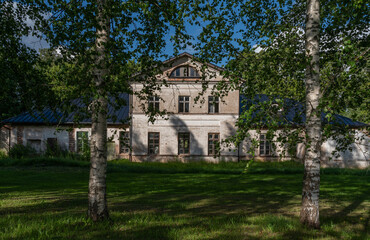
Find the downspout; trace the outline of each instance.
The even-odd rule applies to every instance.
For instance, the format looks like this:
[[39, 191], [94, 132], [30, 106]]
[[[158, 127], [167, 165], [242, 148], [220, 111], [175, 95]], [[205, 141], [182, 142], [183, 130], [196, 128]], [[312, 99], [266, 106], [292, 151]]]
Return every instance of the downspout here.
[[132, 108], [131, 104], [133, 103], [133, 96], [131, 93], [129, 96], [129, 117], [130, 121], [129, 122], [130, 126], [129, 127], [129, 137], [130, 135], [129, 142], [130, 147], [129, 154], [129, 161], [132, 162], [132, 144], [133, 128], [132, 124], [133, 126], [132, 111], [133, 111]]
[[8, 128], [9, 134], [9, 136], [8, 143], [9, 141], [8, 146], [8, 154], [9, 154], [11, 147], [11, 130], [12, 129]]

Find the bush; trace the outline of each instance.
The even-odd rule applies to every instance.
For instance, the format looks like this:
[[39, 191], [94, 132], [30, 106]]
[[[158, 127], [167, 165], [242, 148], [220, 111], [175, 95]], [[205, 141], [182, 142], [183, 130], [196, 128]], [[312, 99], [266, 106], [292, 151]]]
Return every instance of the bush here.
[[45, 150], [44, 156], [49, 157], [60, 157], [67, 158], [69, 153], [69, 151], [68, 150], [64, 150], [58, 145], [53, 146], [47, 145], [46, 152]]
[[7, 155], [6, 151], [2, 150], [0, 150], [0, 159], [6, 158], [7, 156]]
[[14, 158], [18, 159], [23, 158], [37, 156], [37, 152], [33, 148], [29, 146], [25, 146], [21, 144], [16, 144], [11, 148], [9, 152], [9, 156], [10, 158]]

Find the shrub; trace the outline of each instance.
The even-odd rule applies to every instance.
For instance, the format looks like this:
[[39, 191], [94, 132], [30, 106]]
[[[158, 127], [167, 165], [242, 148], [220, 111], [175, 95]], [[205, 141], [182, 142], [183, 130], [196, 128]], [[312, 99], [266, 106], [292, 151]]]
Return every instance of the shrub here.
[[0, 150], [0, 159], [6, 158], [7, 156], [7, 155], [6, 151], [2, 150]]
[[37, 152], [33, 148], [29, 146], [25, 146], [21, 144], [16, 144], [10, 149], [9, 153], [9, 157], [14, 158], [20, 159], [21, 158], [36, 156], [37, 154]]
[[47, 145], [46, 151], [45, 151], [44, 155], [47, 157], [60, 157], [67, 158], [69, 153], [68, 150], [64, 150], [58, 145], [53, 146]]

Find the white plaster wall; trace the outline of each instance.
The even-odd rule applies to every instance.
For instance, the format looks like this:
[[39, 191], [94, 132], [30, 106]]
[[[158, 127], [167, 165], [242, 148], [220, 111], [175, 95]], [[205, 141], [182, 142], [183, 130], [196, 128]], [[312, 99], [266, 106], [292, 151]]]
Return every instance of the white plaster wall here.
[[[42, 152], [46, 151], [47, 145], [47, 138], [57, 138], [57, 140], [59, 147], [63, 150], [68, 150], [69, 145], [69, 141], [68, 132], [64, 129], [59, 130], [57, 131], [55, 127], [43, 126], [24, 126], [23, 135], [23, 144], [26, 145], [28, 144], [28, 140], [37, 139], [41, 140], [41, 150]], [[15, 144], [16, 142], [16, 135], [15, 137]]]
[[[254, 149], [254, 153], [256, 158], [270, 158], [272, 157], [276, 159], [278, 158], [281, 160], [288, 160], [291, 158], [288, 155], [287, 151], [285, 146], [281, 146], [283, 145], [275, 140], [277, 139], [275, 138], [274, 137], [273, 142], [275, 144], [274, 148], [271, 144], [271, 149], [272, 153], [268, 156], [259, 156], [259, 147], [258, 147]], [[253, 155], [249, 153], [249, 151], [252, 145], [251, 139], [256, 139], [259, 143], [259, 140], [260, 134], [266, 134], [268, 130], [263, 130], [259, 133], [255, 130], [250, 130], [248, 131], [251, 137], [250, 139], [247, 139], [243, 141], [240, 147], [240, 156], [248, 158], [251, 158], [252, 156]], [[279, 134], [279, 131], [277, 131], [277, 134]]]
[[[198, 95], [202, 92], [202, 83], [186, 82], [170, 83], [169, 82], [168, 87], [163, 87], [155, 92], [157, 95], [161, 96], [160, 104], [160, 109], [161, 111], [165, 110], [171, 113], [180, 115], [189, 114], [205, 114], [209, 115], [208, 110], [208, 96], [212, 96], [212, 92], [211, 90], [215, 84], [213, 83], [209, 83], [208, 90], [205, 91], [203, 96]], [[239, 114], [239, 91], [231, 91], [228, 95], [223, 97], [220, 101], [219, 106], [219, 114]], [[189, 113], [179, 113], [179, 105], [178, 107], [179, 96], [189, 96]], [[134, 114], [143, 113], [142, 104], [144, 104], [147, 108], [147, 102], [142, 101], [136, 96], [134, 96], [132, 104]], [[132, 84], [133, 90], [136, 92], [140, 92], [144, 86], [142, 84]], [[199, 97], [199, 100], [195, 100]]]
[[[125, 131], [129, 132], [129, 128], [123, 127], [122, 128], [116, 127], [117, 128], [108, 127], [107, 130], [107, 135], [108, 141], [113, 142], [115, 143], [116, 147], [116, 152], [118, 155], [119, 139], [119, 132], [121, 131]], [[74, 128], [74, 137], [77, 142], [77, 132], [80, 131], [87, 131], [88, 133], [89, 138], [91, 138], [91, 128], [89, 127], [85, 127], [81, 128]], [[77, 143], [76, 141], [75, 148], [75, 152], [77, 149]]]
[[[334, 157], [333, 152], [337, 145], [336, 140], [330, 139], [324, 142], [321, 147], [321, 155], [322, 153], [321, 163], [323, 167], [352, 167], [365, 168], [370, 166], [370, 138], [362, 132], [357, 130], [355, 138], [359, 140], [349, 146], [353, 151], [348, 150], [340, 152], [338, 157]], [[244, 140], [241, 146], [240, 151], [240, 156], [248, 158], [253, 156], [247, 153], [250, 148], [251, 144], [249, 140]], [[279, 157], [279, 153], [283, 153], [285, 151], [285, 156], [280, 160], [288, 160], [292, 158], [289, 156], [284, 146], [277, 146], [274, 150], [275, 159]], [[305, 150], [304, 144], [297, 144], [297, 158], [304, 160]], [[258, 133], [254, 130], [250, 130], [249, 132], [253, 138], [258, 139]], [[258, 160], [258, 147], [255, 151], [255, 155]]]
[[355, 138], [359, 140], [349, 146], [353, 151], [348, 150], [340, 152], [338, 157], [334, 157], [332, 153], [336, 149], [336, 144], [335, 140], [331, 139], [328, 140], [323, 143], [321, 148], [322, 154], [323, 166], [346, 167], [356, 167], [365, 168], [370, 166], [370, 138], [360, 131], [356, 130], [355, 134]]
[[[57, 138], [58, 145], [64, 150], [69, 150], [69, 133], [66, 128], [61, 128], [57, 131], [56, 127], [48, 126], [24, 126], [23, 135], [23, 145], [27, 145], [28, 140], [41, 140], [41, 151], [44, 152], [47, 147], [47, 138]], [[110, 127], [107, 131], [108, 140], [115, 142], [117, 156], [119, 152], [119, 131], [129, 131], [129, 129], [125, 127], [126, 128], [114, 128]], [[11, 146], [17, 145], [17, 126], [13, 126], [11, 132]], [[77, 140], [77, 131], [87, 131], [89, 134], [89, 138], [91, 135], [91, 127], [83, 127], [81, 128], [74, 128], [73, 132], [75, 140]], [[78, 146], [75, 144], [75, 148]]]
[[17, 145], [17, 138], [16, 133], [17, 135], [17, 129], [16, 127], [12, 127], [11, 132], [11, 137], [10, 135], [11, 141], [11, 147], [13, 147], [16, 143]]
[[[237, 115], [171, 115], [168, 120], [160, 119], [154, 122], [153, 124], [149, 122], [147, 116], [140, 114], [135, 114], [132, 119], [133, 123], [133, 132], [132, 143], [133, 155], [140, 156], [147, 155], [148, 147], [148, 132], [160, 132], [160, 155], [166, 156], [170, 155], [174, 156], [178, 155], [178, 132], [190, 132], [190, 155], [197, 156], [208, 156], [208, 133], [220, 133], [220, 138], [224, 139], [230, 136], [233, 132]], [[229, 151], [225, 149], [221, 151], [221, 155], [229, 155], [236, 156], [238, 151]]]

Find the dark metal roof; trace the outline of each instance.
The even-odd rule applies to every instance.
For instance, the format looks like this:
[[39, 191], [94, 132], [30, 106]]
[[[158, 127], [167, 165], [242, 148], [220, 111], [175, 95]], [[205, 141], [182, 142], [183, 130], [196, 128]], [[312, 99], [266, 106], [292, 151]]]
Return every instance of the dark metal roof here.
[[[27, 112], [23, 113], [11, 118], [4, 120], [3, 123], [10, 123], [37, 124], [54, 124], [69, 123], [73, 123], [76, 116], [80, 114], [87, 109], [86, 105], [81, 99], [77, 99], [71, 102], [77, 109], [81, 109], [81, 112], [75, 111], [66, 115], [65, 115], [59, 110], [53, 110], [50, 108], [46, 108], [42, 111], [35, 111]], [[119, 124], [127, 122], [129, 115], [129, 94], [123, 93], [119, 95], [120, 101], [124, 101], [126, 104], [118, 108], [113, 107], [115, 104], [108, 104], [108, 117], [107, 122], [110, 124]], [[78, 122], [82, 123], [91, 123], [91, 118], [86, 118]], [[114, 97], [109, 98], [109, 103], [116, 101]]]
[[[304, 104], [294, 100], [290, 99], [284, 99], [283, 103], [284, 109], [281, 118], [282, 119], [281, 123], [289, 124], [294, 125], [304, 125], [306, 118], [304, 108], [305, 110]], [[364, 123], [352, 120], [352, 119], [336, 114], [333, 115], [333, 118], [329, 123], [326, 117], [327, 115], [326, 113], [322, 113], [321, 116], [322, 122], [325, 124], [331, 124], [350, 127], [355, 128], [367, 127], [368, 125]], [[253, 100], [247, 98], [243, 95], [241, 95], [239, 100], [240, 104], [239, 115], [245, 111], [249, 110], [250, 106], [253, 104], [257, 104], [272, 100], [268, 95], [260, 94], [255, 96]], [[252, 117], [258, 115], [257, 111], [251, 115]]]
[[[54, 111], [49, 108], [45, 108], [42, 112], [36, 111], [26, 112], [14, 117], [4, 120], [3, 123], [44, 124], [49, 124], [72, 123], [78, 112], [73, 112], [65, 116], [59, 111]], [[305, 121], [304, 104], [298, 102], [291, 99], [284, 99], [284, 119], [293, 125], [302, 125]], [[127, 103], [116, 110], [110, 103], [108, 106], [108, 124], [120, 124], [128, 121], [129, 115], [129, 95], [125, 93], [119, 95], [120, 100], [124, 100]], [[261, 94], [256, 96], [253, 101], [240, 94], [239, 115], [250, 108], [250, 104], [268, 101], [270, 98], [266, 95]], [[330, 124], [344, 125], [351, 127], [365, 127], [369, 125], [361, 122], [350, 120], [352, 119], [336, 114], [335, 113], [334, 119]], [[74, 105], [81, 109], [86, 109], [86, 106], [80, 98], [73, 101]], [[82, 123], [91, 123], [91, 118], [86, 118], [78, 122]], [[324, 123], [328, 123], [323, 112], [321, 116]], [[115, 101], [115, 98], [110, 98], [109, 102]]]

